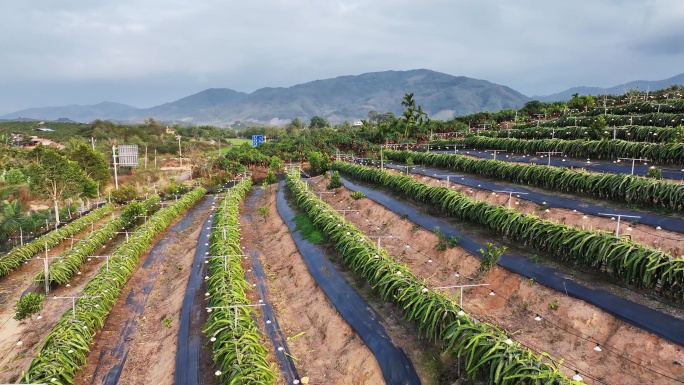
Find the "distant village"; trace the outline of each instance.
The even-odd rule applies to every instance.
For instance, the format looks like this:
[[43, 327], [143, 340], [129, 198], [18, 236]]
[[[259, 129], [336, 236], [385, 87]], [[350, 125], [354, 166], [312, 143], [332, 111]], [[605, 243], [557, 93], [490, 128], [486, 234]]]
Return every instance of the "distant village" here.
[[[36, 135], [28, 136], [24, 134], [11, 134], [11, 143], [16, 146], [27, 150], [31, 150], [39, 145], [61, 149], [63, 149], [65, 146], [53, 140], [45, 138], [42, 138]], [[36, 128], [36, 131], [43, 132], [53, 132], [54, 130], [50, 128], [45, 126], [45, 122], [40, 122], [38, 128]]]

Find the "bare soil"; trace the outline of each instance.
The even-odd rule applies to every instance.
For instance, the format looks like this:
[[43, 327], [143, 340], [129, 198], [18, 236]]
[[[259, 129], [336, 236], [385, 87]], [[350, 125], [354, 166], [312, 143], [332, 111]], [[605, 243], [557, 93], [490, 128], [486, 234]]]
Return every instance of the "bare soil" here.
[[[103, 329], [99, 333], [87, 357], [87, 363], [75, 379], [76, 384], [101, 384], [109, 371], [118, 362], [110, 356], [126, 324], [134, 322], [134, 330], [130, 338], [128, 355], [121, 371], [118, 384], [173, 384], [178, 330], [181, 309], [202, 224], [211, 212], [210, 206], [201, 212], [187, 228], [179, 233], [173, 241], [167, 243], [159, 252], [164, 258], [152, 264], [148, 270], [140, 268], [146, 259], [146, 255], [141, 256], [138, 266], [124, 288], [115, 306], [108, 316]], [[133, 298], [147, 290], [149, 295], [145, 301], [144, 310], [137, 316], [134, 306], [127, 306], [129, 295]], [[148, 277], [154, 277], [154, 285], [149, 292]], [[156, 238], [151, 244], [155, 245], [166, 233]], [[169, 228], [184, 216], [181, 215]]]
[[[381, 371], [374, 356], [361, 340], [337, 312], [311, 276], [291, 237], [287, 226], [281, 219], [276, 209], [274, 187], [270, 187], [270, 192], [263, 195], [257, 203], [257, 207], [268, 207], [268, 214], [264, 216], [247, 209], [240, 213], [251, 217], [250, 221], [242, 221], [243, 237], [242, 244], [246, 250], [252, 249], [259, 253], [267, 278], [269, 301], [274, 307], [279, 324], [288, 341], [288, 346], [295, 359], [296, 366], [300, 377], [309, 377], [310, 384], [380, 384], [384, 383]], [[245, 271], [252, 266], [248, 260], [244, 265]], [[281, 377], [279, 383], [285, 384]]]
[[[13, 320], [15, 313], [14, 306], [25, 291], [30, 290], [44, 294], [44, 287], [32, 287], [34, 275], [43, 269], [43, 260], [33, 259], [0, 280], [0, 383], [8, 383], [16, 381], [20, 376], [21, 372], [27, 370], [35, 354], [39, 352], [42, 347], [41, 342], [53, 328], [63, 314], [73, 307], [70, 300], [54, 300], [49, 298], [45, 300], [43, 309], [32, 317], [21, 321]], [[93, 259], [82, 266], [81, 273], [74, 276], [70, 281], [68, 286], [64, 285], [54, 288], [50, 293], [49, 297], [56, 296], [74, 296], [81, 292], [83, 288], [98, 271], [101, 265], [105, 263], [105, 259]], [[50, 257], [58, 255], [71, 247], [71, 240], [67, 239], [48, 251]], [[125, 236], [119, 236], [103, 247], [102, 252], [106, 253], [123, 240]], [[108, 216], [95, 223], [95, 229], [109, 220]], [[89, 233], [90, 227], [73, 237], [77, 239]], [[18, 341], [23, 343], [17, 346]]]
[[[545, 351], [557, 359], [565, 359], [562, 370], [571, 376], [578, 369], [587, 383], [624, 384], [672, 384], [675, 380], [653, 373], [660, 372], [684, 382], [684, 352], [682, 348], [615, 318], [584, 302], [564, 295], [497, 266], [485, 274], [478, 273], [479, 259], [458, 247], [442, 251], [437, 250], [438, 237], [430, 231], [425, 230], [368, 199], [352, 200], [346, 188], [336, 189], [336, 195], [323, 194], [322, 198], [337, 209], [360, 209], [360, 214], [347, 214], [347, 219], [369, 235], [392, 235], [396, 238], [382, 238], [382, 246], [401, 263], [405, 264], [431, 287], [486, 283], [491, 286], [466, 289], [463, 307], [476, 318], [491, 322], [504, 330], [515, 340], [536, 351]], [[317, 176], [310, 184], [315, 190], [324, 191], [327, 181]], [[443, 289], [445, 293], [457, 299], [458, 289]], [[603, 348], [601, 352], [593, 351], [597, 342]], [[536, 314], [541, 317], [543, 321], [534, 321]], [[494, 290], [495, 296], [489, 296], [490, 290]], [[487, 241], [484, 235], [480, 240]]]
[[[679, 318], [684, 320], [684, 304], [660, 297], [652, 293], [642, 291], [627, 285], [623, 282], [604, 275], [590, 268], [578, 267], [530, 249], [521, 249], [521, 246], [502, 238], [494, 242], [503, 243], [511, 249], [519, 249], [525, 254], [533, 254], [540, 258], [540, 262], [565, 272], [571, 279], [590, 287], [602, 289], [648, 307]], [[518, 211], [528, 213], [550, 221], [566, 224], [575, 228], [592, 229], [614, 232], [617, 225], [615, 221], [608, 217], [588, 215], [571, 210], [556, 208], [548, 208], [527, 200], [523, 196], [511, 198], [511, 207]], [[650, 226], [642, 224], [638, 225], [627, 221], [622, 221], [620, 228], [620, 234], [624, 237], [630, 237], [637, 243], [671, 252], [676, 257], [681, 257], [680, 253], [682, 246], [678, 241], [684, 241], [684, 234], [665, 230], [658, 230]], [[451, 183], [450, 188], [468, 195], [471, 199], [487, 201], [492, 204], [507, 206], [509, 198], [507, 194], [497, 194], [487, 190]], [[458, 220], [451, 221], [465, 226], [464, 230], [470, 232], [477, 237], [491, 240], [491, 234], [488, 230], [479, 228]], [[412, 178], [423, 183], [433, 186], [445, 186], [445, 181], [434, 178], [412, 174]], [[582, 199], [597, 204], [605, 203], [583, 197]], [[557, 193], [570, 199], [577, 198], [569, 194]], [[548, 193], [548, 191], [525, 186], [529, 189]]]
[[[578, 228], [601, 230], [611, 233], [615, 232], [617, 225], [616, 218], [605, 216], [595, 216], [572, 210], [552, 207], [546, 207], [525, 199], [524, 194], [518, 197], [514, 194], [511, 201], [511, 207], [520, 212], [534, 215], [542, 219], [548, 220]], [[627, 217], [621, 221], [619, 232], [620, 236], [629, 237], [634, 241], [644, 245], [672, 253], [675, 258], [684, 255], [684, 234], [656, 228], [643, 224], [638, 224], [638, 219], [630, 221]], [[509, 194], [491, 192], [489, 190], [474, 188], [451, 182], [448, 187], [465, 194], [475, 200], [486, 201], [492, 204], [508, 207]], [[413, 178], [423, 183], [434, 186], [445, 186], [447, 181], [413, 174]], [[582, 200], [605, 206], [606, 201], [600, 201], [587, 197], [582, 197]], [[526, 189], [549, 194], [549, 191], [527, 186]], [[570, 198], [577, 198], [570, 195], [557, 192], [551, 194], [566, 196]], [[515, 185], [496, 180], [500, 184], [505, 184], [515, 187]], [[607, 206], [606, 211], [610, 212], [611, 208]], [[479, 176], [476, 178], [485, 179]]]

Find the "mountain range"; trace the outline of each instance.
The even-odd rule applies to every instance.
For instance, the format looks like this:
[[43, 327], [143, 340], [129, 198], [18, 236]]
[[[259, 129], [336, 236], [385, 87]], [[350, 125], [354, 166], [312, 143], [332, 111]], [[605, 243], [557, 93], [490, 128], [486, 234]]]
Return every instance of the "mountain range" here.
[[544, 102], [563, 101], [571, 99], [573, 94], [577, 93], [581, 95], [591, 95], [593, 96], [606, 94], [611, 95], [620, 95], [625, 93], [630, 90], [638, 90], [642, 92], [664, 89], [674, 84], [680, 85], [684, 85], [684, 73], [666, 79], [653, 81], [638, 80], [615, 86], [608, 88], [580, 86], [582, 87], [574, 87], [564, 91], [555, 94], [544, 96], [533, 96], [533, 99], [539, 100]]
[[[27, 119], [49, 120], [68, 119], [80, 122], [90, 122], [97, 119], [125, 122], [139, 122], [149, 117], [166, 122], [172, 122], [226, 126], [238, 121], [276, 125], [284, 124], [295, 118], [307, 121], [314, 116], [322, 116], [334, 124], [346, 121], [352, 122], [367, 118], [369, 111], [391, 112], [398, 116], [404, 110], [400, 103], [405, 93], [413, 92], [415, 100], [431, 118], [444, 120], [457, 116], [482, 111], [496, 111], [509, 108], [520, 108], [528, 101], [534, 99], [505, 86], [462, 76], [456, 76], [424, 69], [404, 71], [385, 71], [313, 81], [284, 88], [263, 88], [248, 94], [225, 88], [211, 88], [175, 101], [144, 109], [113, 102], [104, 102], [93, 105], [72, 105], [60, 107], [31, 108], [0, 116], [4, 120]], [[625, 89], [637, 88], [641, 90], [664, 88], [675, 83], [684, 85], [684, 73], [669, 79], [658, 81], [637, 81], [609, 88], [608, 93], [622, 94]], [[533, 98], [542, 101], [567, 100], [575, 93], [596, 95], [607, 91], [603, 88], [591, 87], [575, 87], [557, 94]]]

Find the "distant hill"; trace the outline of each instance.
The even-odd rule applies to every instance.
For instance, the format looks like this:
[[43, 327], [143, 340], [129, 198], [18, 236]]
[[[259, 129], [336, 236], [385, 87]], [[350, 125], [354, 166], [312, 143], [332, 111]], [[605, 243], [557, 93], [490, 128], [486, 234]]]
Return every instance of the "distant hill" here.
[[23, 110], [0, 116], [0, 119], [46, 120], [47, 121], [68, 120], [79, 122], [90, 122], [96, 119], [111, 119], [116, 120], [118, 117], [125, 116], [139, 109], [128, 105], [112, 102], [105, 101], [94, 105], [71, 105], [60, 107], [52, 107], [32, 108]]
[[480, 111], [494, 111], [510, 108], [518, 108], [531, 99], [508, 87], [482, 80], [454, 76], [429, 70], [421, 69], [405, 71], [386, 71], [314, 81], [285, 88], [263, 88], [249, 94], [227, 89], [209, 89], [169, 103], [145, 109], [140, 109], [122, 104], [108, 102], [87, 106], [74, 105], [62, 107], [33, 108], [3, 115], [0, 119], [28, 118], [50, 120], [66, 117], [79, 122], [89, 122], [95, 119], [107, 119], [121, 121], [141, 121], [149, 116], [164, 121], [174, 121], [198, 124], [227, 125], [236, 121], [279, 124], [297, 118], [307, 120], [316, 115], [325, 117], [332, 123], [339, 123], [345, 120], [353, 121], [367, 118], [369, 111], [401, 113], [403, 109], [400, 104], [404, 94], [412, 92], [417, 103], [433, 118], [444, 119]]
[[666, 88], [673, 84], [684, 85], [684, 73], [683, 73], [667, 79], [652, 81], [639, 80], [630, 82], [605, 89], [598, 87], [574, 87], [564, 91], [555, 94], [544, 96], [535, 96], [532, 98], [543, 102], [564, 101], [571, 99], [573, 94], [577, 93], [581, 95], [592, 95], [594, 96], [605, 93], [619, 95], [624, 93], [632, 89], [638, 89], [639, 91], [658, 90]]

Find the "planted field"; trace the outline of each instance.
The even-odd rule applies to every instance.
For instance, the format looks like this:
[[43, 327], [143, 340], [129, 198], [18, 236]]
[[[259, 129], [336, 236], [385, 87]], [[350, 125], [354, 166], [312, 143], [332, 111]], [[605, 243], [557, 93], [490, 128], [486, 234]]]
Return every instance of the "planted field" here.
[[[438, 246], [442, 240], [434, 232], [415, 225], [411, 220], [411, 213], [407, 218], [391, 212], [366, 198], [358, 200], [351, 199], [346, 189], [337, 189], [337, 195], [320, 194], [336, 210], [358, 210], [359, 214], [349, 211], [345, 217], [369, 236], [383, 236], [382, 245], [395, 261], [404, 265], [429, 288], [436, 287], [486, 283], [491, 286], [467, 288], [463, 300], [465, 310], [481, 320], [488, 320], [516, 334], [511, 338], [536, 351], [548, 352], [557, 359], [565, 359], [562, 369], [570, 375], [577, 369], [588, 383], [669, 383], [683, 374], [681, 367], [670, 360], [672, 356], [681, 356], [680, 347], [638, 330], [596, 308], [581, 301], [544, 287], [532, 280], [497, 267], [486, 274], [481, 274], [479, 257], [464, 251], [458, 246], [441, 251]], [[439, 291], [458, 300], [459, 288], [453, 287]], [[324, 191], [325, 179], [310, 184], [316, 191]], [[603, 347], [601, 353], [593, 350], [597, 343]], [[637, 349], [633, 341], [644, 341]], [[495, 296], [489, 295], [493, 288]], [[620, 374], [614, 370], [621, 367]]]

